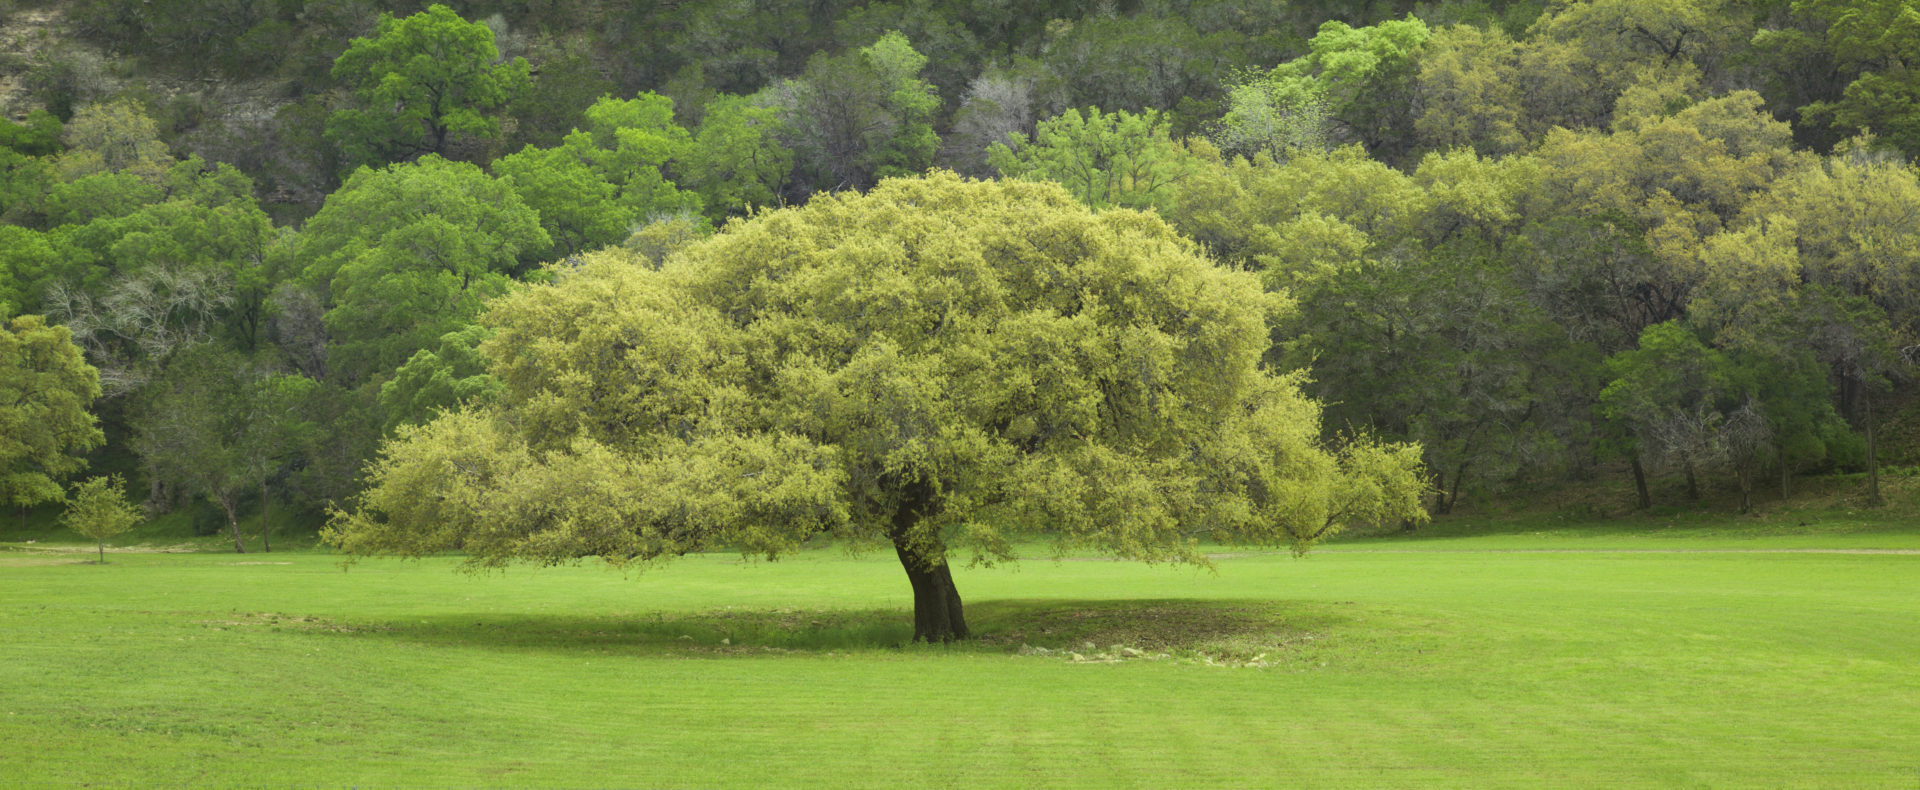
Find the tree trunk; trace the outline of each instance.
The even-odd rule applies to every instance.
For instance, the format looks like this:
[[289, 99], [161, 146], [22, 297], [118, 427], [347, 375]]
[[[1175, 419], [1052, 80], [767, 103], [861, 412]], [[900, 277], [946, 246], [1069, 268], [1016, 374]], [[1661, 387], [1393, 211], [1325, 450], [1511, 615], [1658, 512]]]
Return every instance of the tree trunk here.
[[944, 546], [912, 541], [912, 528], [935, 507], [931, 487], [923, 483], [907, 485], [902, 503], [895, 512], [890, 536], [914, 593], [914, 641], [941, 643], [967, 638], [970, 634], [963, 617], [962, 604], [946, 561]]
[[104, 564], [104, 539], [97, 539], [97, 549], [99, 553], [98, 562], [97, 564]]
[[1701, 495], [1697, 480], [1692, 463], [1689, 460], [1684, 467], [1684, 471], [1686, 487], [1686, 494], [1689, 501], [1697, 502]]
[[1736, 474], [1741, 496], [1740, 512], [1747, 513], [1752, 510], [1752, 492], [1755, 474], [1754, 464], [1750, 461], [1744, 461], [1736, 464]]
[[1781, 498], [1783, 502], [1789, 499], [1792, 467], [1788, 459], [1786, 451], [1783, 447], [1779, 452], [1780, 462], [1780, 486]]
[[1631, 461], [1631, 467], [1637, 495], [1638, 509], [1643, 510], [1650, 509], [1651, 503], [1650, 496], [1642, 463], [1636, 454]]
[[229, 523], [230, 534], [235, 544], [236, 552], [242, 554], [246, 553], [235, 513], [235, 504], [229, 499], [222, 498], [220, 503]]
[[943, 557], [933, 558], [919, 556], [913, 549], [896, 542], [896, 551], [909, 579], [914, 595], [914, 640], [932, 643], [948, 642], [967, 638], [970, 634], [963, 617], [962, 602], [952, 579], [949, 567]]
[[1469, 462], [1463, 460], [1456, 470], [1451, 490], [1448, 496], [1446, 507], [1442, 514], [1450, 514], [1453, 508], [1457, 505], [1460, 487], [1469, 466]]
[[1872, 403], [1871, 392], [1862, 387], [1862, 399], [1868, 459], [1868, 506], [1878, 506], [1885, 503], [1881, 496], [1879, 481], [1875, 424]]
[[270, 536], [270, 525], [268, 520], [269, 510], [269, 495], [266, 480], [263, 476], [260, 482], [261, 504], [261, 530], [263, 545], [263, 552], [271, 553]]

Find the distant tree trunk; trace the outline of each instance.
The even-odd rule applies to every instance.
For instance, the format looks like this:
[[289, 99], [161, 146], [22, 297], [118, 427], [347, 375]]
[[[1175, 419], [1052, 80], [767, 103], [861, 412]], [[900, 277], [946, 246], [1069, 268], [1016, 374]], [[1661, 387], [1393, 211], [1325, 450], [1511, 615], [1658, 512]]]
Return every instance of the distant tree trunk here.
[[1698, 501], [1701, 495], [1694, 469], [1690, 460], [1684, 464], [1684, 471], [1686, 487], [1686, 494], [1689, 501]]
[[1756, 470], [1754, 463], [1749, 460], [1742, 460], [1736, 464], [1736, 473], [1741, 495], [1741, 501], [1740, 512], [1745, 513], [1750, 512], [1752, 508], [1752, 492]]
[[1463, 460], [1457, 467], [1450, 492], [1447, 498], [1446, 507], [1440, 513], [1449, 515], [1458, 500], [1460, 487], [1469, 466], [1469, 461]]
[[231, 497], [223, 497], [218, 499], [229, 523], [230, 534], [235, 544], [236, 552], [242, 554], [246, 553], [237, 520], [235, 502]]
[[1631, 467], [1637, 495], [1638, 509], [1643, 510], [1650, 509], [1651, 501], [1643, 465], [1636, 454], [1631, 461]]
[[261, 530], [263, 545], [263, 552], [271, 553], [270, 536], [270, 525], [268, 520], [270, 499], [266, 479], [263, 475], [260, 482], [261, 504]]
[[894, 514], [891, 535], [898, 557], [907, 575], [914, 594], [914, 640], [931, 643], [948, 642], [967, 638], [970, 634], [963, 617], [962, 602], [953, 581], [943, 547], [928, 548], [910, 541], [910, 530], [931, 507], [931, 491], [923, 483], [909, 486], [907, 499]]
[[1878, 506], [1884, 503], [1880, 490], [1878, 469], [1876, 435], [1871, 393], [1863, 386], [1861, 396], [1863, 410], [1868, 459], [1868, 505]]
[[1782, 502], [1790, 498], [1790, 487], [1792, 467], [1783, 448], [1780, 452], [1780, 490]]

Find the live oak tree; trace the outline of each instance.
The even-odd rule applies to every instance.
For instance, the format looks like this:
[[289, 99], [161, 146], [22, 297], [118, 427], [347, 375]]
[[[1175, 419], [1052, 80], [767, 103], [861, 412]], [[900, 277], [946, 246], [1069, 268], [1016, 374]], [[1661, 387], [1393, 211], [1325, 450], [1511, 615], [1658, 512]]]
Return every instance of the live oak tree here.
[[494, 405], [468, 408], [401, 432], [370, 467], [366, 493], [330, 519], [325, 538], [353, 554], [463, 551], [475, 567], [598, 556], [620, 565], [720, 547], [776, 558], [818, 535], [893, 548], [915, 593], [915, 639], [941, 642], [969, 635], [948, 562], [955, 551], [982, 562], [1014, 558], [1013, 537], [1038, 532], [1059, 547], [1093, 547], [1128, 559], [1200, 562], [1199, 538], [1286, 543], [1301, 551], [1344, 525], [1423, 518], [1417, 447], [1352, 440], [1333, 447], [1320, 443], [1319, 405], [1300, 393], [1301, 376], [1263, 368], [1268, 325], [1288, 308], [1251, 276], [1215, 266], [1154, 215], [1116, 209], [1094, 214], [1055, 184], [975, 182], [943, 174], [884, 182], [871, 193], [817, 197], [805, 207], [760, 214], [651, 268], [609, 251], [496, 301], [482, 319], [496, 334], [481, 347], [504, 391]]

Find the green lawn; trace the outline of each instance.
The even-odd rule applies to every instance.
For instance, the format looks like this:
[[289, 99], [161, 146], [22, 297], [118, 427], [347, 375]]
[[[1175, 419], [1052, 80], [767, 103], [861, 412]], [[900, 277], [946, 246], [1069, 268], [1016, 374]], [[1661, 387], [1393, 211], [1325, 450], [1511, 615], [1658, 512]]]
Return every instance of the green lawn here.
[[345, 572], [332, 554], [116, 553], [98, 567], [79, 548], [9, 543], [0, 552], [0, 784], [683, 787], [879, 786], [1920, 787], [1920, 526], [1838, 518], [1796, 530], [1727, 519], [1619, 527], [1444, 523], [1423, 536], [1366, 538], [1332, 544], [1304, 559], [1268, 552], [1223, 555], [1214, 571], [1076, 559], [956, 572], [979, 641], [955, 648], [898, 645], [909, 633], [907, 583], [890, 556], [823, 549], [771, 564], [712, 554], [632, 575], [579, 566], [466, 576], [451, 559], [364, 562]]

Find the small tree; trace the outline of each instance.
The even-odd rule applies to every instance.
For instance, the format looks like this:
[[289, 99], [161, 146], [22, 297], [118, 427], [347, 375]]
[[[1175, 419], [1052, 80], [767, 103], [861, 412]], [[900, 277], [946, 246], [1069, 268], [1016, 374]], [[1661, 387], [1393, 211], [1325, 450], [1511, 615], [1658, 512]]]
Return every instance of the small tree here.
[[124, 481], [118, 474], [106, 477], [94, 477], [75, 485], [66, 510], [59, 519], [63, 525], [76, 532], [96, 540], [100, 564], [104, 564], [104, 540], [127, 531], [142, 520], [142, 513], [139, 507], [128, 502], [124, 494]]

